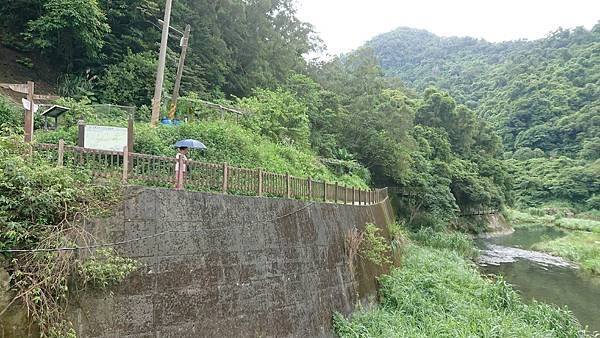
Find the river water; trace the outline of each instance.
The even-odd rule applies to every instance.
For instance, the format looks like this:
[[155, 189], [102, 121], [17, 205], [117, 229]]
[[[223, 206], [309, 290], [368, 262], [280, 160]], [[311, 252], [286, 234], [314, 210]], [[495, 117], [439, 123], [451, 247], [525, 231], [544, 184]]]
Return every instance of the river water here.
[[530, 228], [518, 229], [512, 234], [491, 237], [478, 240], [478, 245], [482, 251], [478, 263], [482, 271], [487, 274], [503, 275], [506, 281], [513, 285], [522, 295], [527, 300], [533, 299], [562, 306], [566, 306], [572, 311], [582, 324], [592, 331], [600, 331], [600, 278], [593, 278], [579, 271], [576, 265], [564, 259], [530, 250], [531, 246], [542, 239], [553, 239], [566, 235], [563, 231], [550, 227], [541, 226]]

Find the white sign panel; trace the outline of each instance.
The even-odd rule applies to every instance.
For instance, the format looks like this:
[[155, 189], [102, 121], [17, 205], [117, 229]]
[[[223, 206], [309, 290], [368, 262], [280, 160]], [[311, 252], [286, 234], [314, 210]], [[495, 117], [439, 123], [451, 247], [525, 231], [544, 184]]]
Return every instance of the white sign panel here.
[[[24, 98], [23, 97], [22, 102], [23, 106], [25, 110], [29, 110], [30, 108], [31, 102], [28, 100]], [[34, 103], [34, 107], [33, 111], [35, 114], [39, 108], [39, 106], [38, 105]]]
[[114, 151], [123, 151], [123, 149], [127, 144], [127, 128], [112, 127], [104, 126], [86, 125], [84, 133], [84, 147], [94, 149]]

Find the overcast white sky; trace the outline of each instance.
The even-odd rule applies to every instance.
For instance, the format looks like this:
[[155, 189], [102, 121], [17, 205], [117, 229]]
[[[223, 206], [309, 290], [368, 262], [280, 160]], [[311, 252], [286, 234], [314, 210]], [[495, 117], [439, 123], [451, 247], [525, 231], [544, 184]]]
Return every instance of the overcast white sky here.
[[312, 23], [332, 54], [337, 54], [355, 49], [374, 36], [401, 26], [425, 29], [442, 36], [469, 36], [494, 41], [512, 40], [521, 38], [534, 39], [540, 38], [559, 27], [568, 28], [583, 26], [589, 29], [600, 20], [600, 0], [411, 0], [297, 0], [298, 8], [298, 17], [302, 20]]

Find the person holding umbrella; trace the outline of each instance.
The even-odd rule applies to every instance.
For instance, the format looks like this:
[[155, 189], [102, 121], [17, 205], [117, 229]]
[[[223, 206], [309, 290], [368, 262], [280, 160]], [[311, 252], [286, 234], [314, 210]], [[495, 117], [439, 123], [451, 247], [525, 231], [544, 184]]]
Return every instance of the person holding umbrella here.
[[175, 173], [176, 179], [175, 188], [179, 190], [183, 188], [183, 183], [185, 180], [187, 169], [187, 156], [189, 148], [185, 147], [178, 147], [178, 152], [176, 155]]
[[202, 142], [195, 140], [189, 139], [179, 141], [174, 145], [178, 150], [176, 157], [175, 171], [176, 181], [175, 188], [179, 190], [184, 188], [183, 187], [187, 170], [187, 156], [189, 149], [206, 149], [206, 146]]

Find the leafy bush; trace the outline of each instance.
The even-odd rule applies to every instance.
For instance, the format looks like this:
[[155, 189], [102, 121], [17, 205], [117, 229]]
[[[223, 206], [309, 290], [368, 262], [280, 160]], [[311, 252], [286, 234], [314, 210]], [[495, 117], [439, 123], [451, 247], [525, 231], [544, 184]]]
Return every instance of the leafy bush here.
[[245, 98], [239, 100], [238, 104], [253, 113], [241, 122], [248, 128], [256, 131], [268, 137], [276, 142], [284, 142], [290, 144], [297, 144], [303, 147], [308, 147], [310, 134], [309, 127], [309, 121], [307, 113], [307, 107], [302, 103], [295, 99], [294, 95], [281, 89], [273, 91], [264, 89], [257, 89], [253, 96]]
[[394, 254], [399, 254], [403, 246], [407, 245], [409, 240], [409, 233], [405, 226], [406, 225], [402, 222], [397, 221], [388, 225], [388, 231], [390, 238], [390, 245], [392, 250]]
[[390, 259], [391, 248], [387, 241], [388, 240], [379, 233], [383, 230], [372, 223], [366, 223], [363, 238], [359, 250], [359, 255], [365, 258], [376, 265], [382, 266], [393, 263]]
[[104, 288], [115, 285], [119, 283], [132, 272], [138, 268], [138, 264], [135, 260], [118, 256], [112, 248], [98, 249], [94, 255], [84, 260], [79, 266], [78, 271], [83, 283], [99, 288]]
[[[132, 105], [139, 106], [145, 104], [149, 104], [154, 92], [154, 85], [156, 70], [156, 58], [152, 52], [137, 53], [135, 54], [130, 52], [120, 63], [109, 66], [104, 74], [100, 76], [98, 83], [100, 101], [105, 102], [126, 105]], [[171, 75], [168, 71], [165, 77], [165, 88], [169, 88]]]
[[66, 74], [62, 75], [59, 79], [58, 92], [60, 96], [76, 99], [80, 99], [86, 97], [92, 100], [95, 98], [94, 86], [94, 82], [97, 77], [91, 75], [89, 69], [84, 75], [74, 74]]
[[9, 129], [13, 130], [18, 128], [22, 128], [24, 114], [22, 109], [18, 106], [12, 102], [6, 97], [0, 95], [0, 126]]
[[452, 251], [411, 246], [405, 254], [402, 267], [394, 269], [390, 275], [380, 277], [380, 307], [371, 310], [354, 312], [350, 320], [339, 314], [334, 315], [334, 329], [340, 337], [482, 337], [486, 336], [509, 337], [576, 337], [585, 336], [581, 327], [570, 311], [534, 301], [528, 304], [524, 303], [516, 292], [501, 279], [494, 281], [484, 279], [475, 267], [458, 254]]

